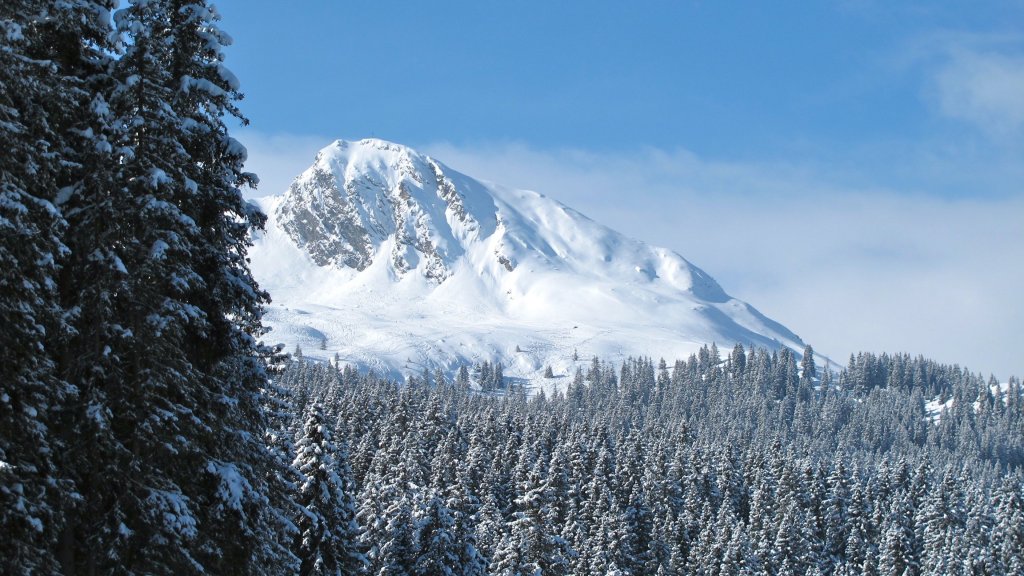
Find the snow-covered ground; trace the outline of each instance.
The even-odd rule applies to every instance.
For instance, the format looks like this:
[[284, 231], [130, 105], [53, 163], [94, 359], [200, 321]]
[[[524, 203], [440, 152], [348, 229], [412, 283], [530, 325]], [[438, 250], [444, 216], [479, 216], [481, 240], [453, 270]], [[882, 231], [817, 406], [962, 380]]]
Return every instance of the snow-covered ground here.
[[[285, 194], [258, 200], [269, 217], [266, 231], [257, 237], [251, 253], [253, 274], [274, 299], [265, 316], [272, 342], [284, 342], [290, 351], [299, 344], [307, 356], [341, 361], [397, 377], [440, 367], [451, 374], [463, 363], [502, 361], [506, 377], [537, 387], [565, 384], [578, 363], [595, 356], [614, 361], [634, 354], [683, 360], [702, 346], [714, 342], [725, 352], [735, 344], [803, 349], [799, 337], [745, 303], [729, 297], [713, 278], [671, 250], [654, 247], [624, 236], [541, 194], [482, 183], [402, 146], [378, 140], [337, 142], [325, 148]], [[549, 364], [558, 378], [546, 380], [540, 376]], [[629, 202], [629, 189], [623, 188], [623, 202]]]
[[[952, 409], [955, 403], [955, 399], [951, 397], [943, 401], [941, 398], [937, 397], [926, 402], [925, 407], [927, 414], [927, 418], [934, 423], [940, 422], [944, 410]], [[1004, 404], [1007, 402], [1007, 395], [1010, 389], [1010, 383], [1007, 382], [990, 385], [990, 391], [994, 397], [1001, 400]], [[973, 402], [973, 407], [975, 412], [981, 411], [981, 403], [980, 399]]]

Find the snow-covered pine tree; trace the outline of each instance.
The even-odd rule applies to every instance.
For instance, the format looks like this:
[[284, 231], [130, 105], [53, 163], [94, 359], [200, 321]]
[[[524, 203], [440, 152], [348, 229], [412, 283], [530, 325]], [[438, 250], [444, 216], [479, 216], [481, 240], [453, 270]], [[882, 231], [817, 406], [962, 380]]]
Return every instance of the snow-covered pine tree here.
[[415, 573], [414, 569], [421, 552], [421, 548], [416, 528], [414, 515], [416, 510], [420, 506], [418, 493], [407, 490], [398, 496], [398, 499], [390, 502], [384, 513], [385, 525], [380, 541], [379, 555], [371, 561], [371, 571], [380, 576], [411, 576]]
[[825, 562], [834, 566], [840, 564], [844, 559], [848, 537], [850, 531], [848, 510], [850, 505], [849, 478], [843, 461], [845, 457], [841, 455], [836, 458], [830, 475], [828, 479], [828, 491], [823, 504], [824, 535], [823, 550]]
[[478, 373], [479, 375], [479, 383], [481, 390], [488, 391], [493, 390], [493, 380], [492, 367], [489, 361], [484, 360], [480, 365]]
[[111, 120], [102, 130], [113, 147], [92, 143], [84, 149], [107, 156], [83, 165], [81, 180], [68, 187], [60, 205], [69, 224], [59, 290], [74, 332], [57, 347], [59, 375], [77, 388], [80, 397], [62, 413], [61, 430], [70, 441], [63, 464], [83, 496], [70, 511], [61, 554], [65, 571], [277, 573], [287, 564], [287, 550], [276, 543], [278, 517], [268, 506], [268, 470], [276, 463], [263, 443], [264, 418], [260, 389], [266, 381], [264, 365], [271, 352], [257, 344], [263, 303], [267, 300], [250, 275], [245, 258], [250, 230], [261, 225], [264, 217], [243, 200], [239, 187], [255, 180], [242, 171], [245, 150], [227, 134], [224, 116], [239, 117], [234, 102], [240, 98], [236, 79], [223, 67], [221, 47], [229, 40], [216, 26], [217, 14], [203, 1], [181, 0], [133, 1], [114, 16], [126, 49], [111, 66], [111, 83], [93, 88], [107, 100], [91, 105]]
[[905, 494], [900, 494], [893, 503], [881, 528], [881, 539], [878, 551], [878, 569], [880, 576], [888, 576], [918, 573], [919, 567], [915, 565], [913, 548], [914, 538], [910, 505]]
[[[487, 564], [477, 549], [475, 533], [476, 514], [480, 502], [470, 493], [469, 486], [472, 482], [467, 459], [467, 447], [458, 428], [453, 425], [434, 453], [431, 463], [430, 489], [427, 499], [428, 515], [435, 516], [439, 519], [420, 525], [420, 539], [429, 550], [423, 554], [434, 558], [447, 557], [451, 560], [447, 565], [455, 573], [467, 576], [479, 576], [486, 573]], [[436, 538], [430, 535], [432, 525], [444, 527], [447, 537], [443, 534]], [[443, 512], [448, 513], [451, 523], [441, 522]], [[441, 498], [441, 503], [432, 501]]]
[[91, 89], [109, 62], [110, 2], [13, 0], [0, 3], [0, 150], [0, 299], [0, 349], [5, 352], [0, 368], [0, 527], [0, 555], [10, 573], [48, 573], [56, 570], [56, 540], [62, 528], [62, 507], [72, 499], [73, 486], [60, 471], [59, 440], [54, 434], [53, 417], [75, 391], [58, 379], [48, 346], [67, 332], [57, 292], [59, 261], [67, 252], [62, 239], [67, 226], [59, 207], [63, 189], [81, 175], [86, 156], [104, 148], [94, 131], [104, 106], [101, 97], [94, 97]]
[[468, 369], [465, 364], [461, 364], [458, 369], [456, 378], [455, 382], [457, 387], [461, 390], [465, 390], [469, 389], [470, 383], [470, 378]]
[[301, 510], [296, 498], [298, 493], [300, 473], [291, 465], [295, 458], [294, 435], [290, 433], [291, 421], [299, 416], [293, 413], [292, 390], [285, 388], [276, 378], [268, 383], [263, 396], [263, 400], [268, 419], [268, 425], [264, 432], [264, 441], [274, 461], [273, 466], [265, 472], [269, 486], [268, 500], [274, 514], [278, 515], [275, 545], [285, 547], [288, 551], [285, 561], [296, 572], [299, 567], [299, 559], [291, 553], [291, 546], [298, 534], [298, 529], [294, 522]]
[[441, 494], [432, 489], [425, 496], [416, 519], [417, 539], [421, 545], [411, 572], [418, 576], [452, 576], [465, 573], [460, 563], [462, 559], [461, 548], [462, 544], [457, 538], [457, 524], [451, 510], [447, 507]]
[[810, 383], [817, 376], [817, 371], [815, 363], [813, 348], [809, 345], [805, 345], [800, 363], [800, 380]]
[[951, 567], [961, 552], [954, 544], [955, 538], [963, 529], [965, 514], [963, 507], [961, 487], [952, 472], [947, 470], [940, 482], [929, 491], [917, 521], [922, 530], [922, 559], [920, 569], [925, 573], [936, 574], [953, 572]]
[[505, 384], [504, 380], [503, 367], [500, 361], [494, 364], [491, 377], [492, 379], [491, 389], [501, 390], [505, 389]]
[[1005, 477], [993, 495], [993, 506], [995, 510], [995, 529], [993, 535], [993, 552], [996, 557], [996, 564], [999, 571], [1007, 574], [1024, 573], [1024, 491], [1019, 481], [1015, 481]]
[[298, 573], [302, 576], [331, 576], [356, 574], [364, 568], [366, 560], [358, 545], [359, 529], [355, 519], [354, 487], [347, 459], [347, 450], [334, 444], [331, 429], [319, 404], [313, 404], [308, 412], [301, 437], [296, 444], [296, 457], [293, 465], [301, 475], [296, 502], [301, 506], [296, 522], [299, 529], [294, 551], [302, 563]]

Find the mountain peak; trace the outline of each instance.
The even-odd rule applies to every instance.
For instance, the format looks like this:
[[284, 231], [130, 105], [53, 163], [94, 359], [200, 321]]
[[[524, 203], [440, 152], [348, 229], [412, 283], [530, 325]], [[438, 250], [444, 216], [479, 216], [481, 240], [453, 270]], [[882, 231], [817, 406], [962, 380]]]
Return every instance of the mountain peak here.
[[451, 252], [458, 252], [465, 232], [479, 227], [465, 208], [464, 195], [458, 192], [441, 165], [407, 147], [377, 139], [365, 139], [357, 142], [337, 141], [319, 151], [313, 165], [292, 183], [277, 209], [278, 221], [297, 245], [307, 250], [317, 265], [364, 270], [382, 257], [390, 262], [391, 271], [400, 276], [416, 269], [437, 284], [450, 275]]
[[398, 375], [414, 364], [456, 369], [458, 364], [504, 357], [511, 373], [529, 377], [549, 364], [563, 367], [572, 350], [609, 357], [631, 354], [684, 357], [706, 343], [802, 347], [799, 337], [746, 304], [730, 297], [712, 277], [673, 251], [628, 238], [539, 193], [481, 183], [407, 147], [380, 139], [336, 141], [320, 151], [311, 167], [301, 174], [283, 195], [265, 200], [269, 228], [253, 249], [253, 268], [260, 283], [274, 294], [276, 304], [268, 310], [268, 323], [281, 338], [342, 355], [343, 359]]
[[372, 165], [383, 162], [385, 166], [401, 158], [415, 159], [422, 163], [430, 161], [428, 157], [407, 146], [381, 139], [373, 138], [360, 139], [362, 140], [353, 141], [338, 139], [319, 151], [314, 164], [318, 162], [334, 162], [343, 164]]

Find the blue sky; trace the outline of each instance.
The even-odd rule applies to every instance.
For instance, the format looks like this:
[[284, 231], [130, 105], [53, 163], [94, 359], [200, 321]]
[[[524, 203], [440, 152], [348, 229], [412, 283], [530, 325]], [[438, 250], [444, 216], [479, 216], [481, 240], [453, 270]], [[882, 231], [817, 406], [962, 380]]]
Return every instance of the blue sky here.
[[235, 133], [250, 149], [250, 166], [264, 181], [258, 194], [277, 193], [310, 162], [315, 151], [333, 139], [375, 136], [413, 146], [474, 177], [541, 191], [631, 235], [674, 249], [715, 276], [727, 290], [786, 324], [818, 349], [841, 359], [857, 350], [919, 353], [1004, 377], [1022, 373], [1024, 241], [1024, 2], [1007, 2], [531, 2], [366, 2], [306, 1], [289, 5], [261, 0], [223, 0], [216, 3], [236, 44], [228, 50], [228, 65], [241, 79], [251, 126]]

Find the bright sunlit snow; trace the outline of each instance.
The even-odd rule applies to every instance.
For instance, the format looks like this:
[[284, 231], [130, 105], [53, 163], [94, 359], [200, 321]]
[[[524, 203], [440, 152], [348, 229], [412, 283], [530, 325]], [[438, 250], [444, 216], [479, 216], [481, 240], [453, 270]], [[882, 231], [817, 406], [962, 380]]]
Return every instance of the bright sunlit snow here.
[[[376, 139], [353, 143], [338, 141], [320, 151], [312, 167], [298, 177], [287, 193], [258, 201], [270, 220], [251, 251], [252, 268], [259, 282], [274, 297], [264, 321], [272, 328], [268, 341], [285, 343], [289, 352], [299, 345], [306, 356], [340, 361], [396, 377], [441, 368], [450, 374], [463, 362], [502, 361], [507, 378], [536, 386], [559, 385], [574, 373], [576, 364], [596, 356], [613, 361], [633, 354], [683, 360], [706, 343], [729, 349], [735, 344], [803, 349], [799, 337], [745, 303], [728, 296], [713, 278], [674, 252], [630, 239], [541, 194], [478, 182], [408, 148]], [[549, 364], [557, 378], [545, 381], [540, 375]], [[629, 202], [629, 190], [623, 190], [623, 202]]]

